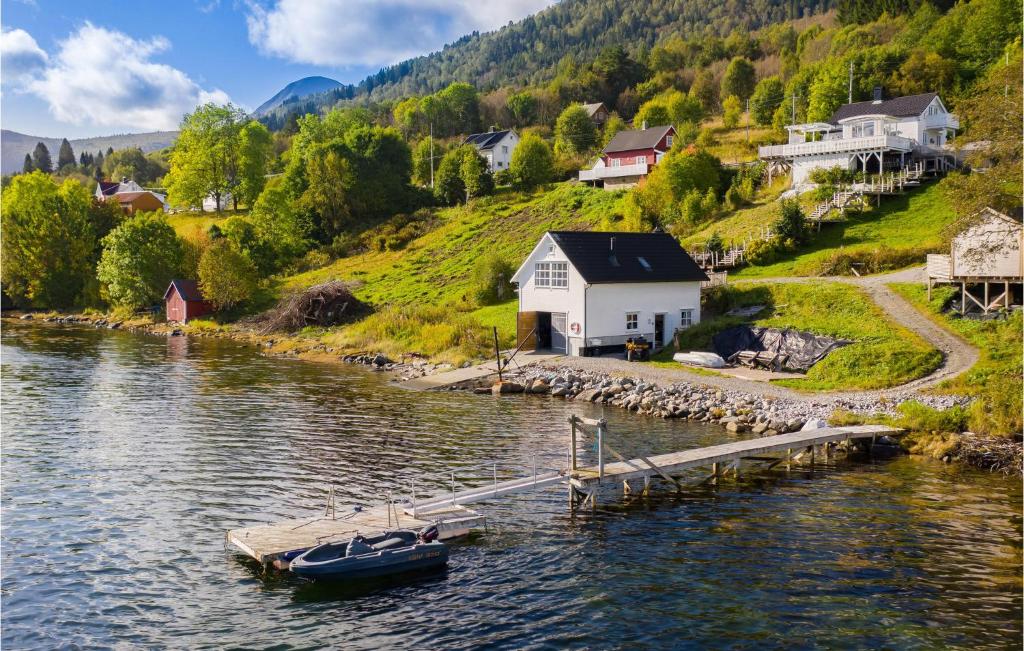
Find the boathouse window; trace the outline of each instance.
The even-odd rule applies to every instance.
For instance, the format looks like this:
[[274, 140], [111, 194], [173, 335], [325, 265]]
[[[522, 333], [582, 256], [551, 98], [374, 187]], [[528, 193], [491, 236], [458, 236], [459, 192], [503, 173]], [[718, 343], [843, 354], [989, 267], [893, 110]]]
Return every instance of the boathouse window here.
[[634, 331], [638, 329], [638, 312], [626, 312], [626, 331]]
[[687, 328], [693, 325], [693, 309], [682, 309], [680, 312], [680, 328]]
[[535, 267], [535, 287], [564, 288], [568, 287], [568, 262], [538, 262]]

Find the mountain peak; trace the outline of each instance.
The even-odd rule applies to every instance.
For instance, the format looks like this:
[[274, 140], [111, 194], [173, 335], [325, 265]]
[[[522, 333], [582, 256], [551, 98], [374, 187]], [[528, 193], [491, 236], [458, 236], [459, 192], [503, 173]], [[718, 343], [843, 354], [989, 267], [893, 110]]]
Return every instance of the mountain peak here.
[[283, 104], [290, 99], [299, 98], [314, 94], [325, 92], [343, 86], [339, 81], [321, 76], [308, 76], [290, 83], [254, 111], [253, 115], [259, 117]]

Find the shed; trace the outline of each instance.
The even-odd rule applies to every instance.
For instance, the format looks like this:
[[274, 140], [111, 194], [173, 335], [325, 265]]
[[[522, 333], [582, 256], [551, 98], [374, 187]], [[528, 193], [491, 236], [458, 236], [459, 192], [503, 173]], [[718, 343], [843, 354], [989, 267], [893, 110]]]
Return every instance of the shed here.
[[648, 233], [550, 231], [545, 234], [511, 279], [518, 285], [519, 307], [517, 318], [518, 341], [527, 349], [549, 349], [555, 352], [586, 356], [623, 351], [628, 338], [643, 336], [657, 349], [670, 342], [675, 331], [699, 323], [701, 281], [707, 281], [706, 275], [671, 235], [662, 232]]
[[213, 306], [205, 300], [199, 289], [197, 281], [193, 280], [173, 279], [167, 289], [164, 296], [167, 321], [185, 323], [190, 320], [214, 311]]
[[147, 212], [160, 210], [164, 210], [164, 203], [161, 198], [152, 192], [148, 191], [133, 191], [131, 192], [118, 192], [110, 197], [118, 202], [122, 209], [129, 214], [134, 214], [137, 212]]
[[949, 254], [928, 254], [927, 262], [929, 298], [934, 283], [952, 283], [961, 285], [961, 314], [976, 306], [984, 313], [999, 307], [1009, 307], [1024, 280], [1024, 230], [1019, 209], [1009, 214], [987, 207], [970, 218], [968, 226], [953, 238]]

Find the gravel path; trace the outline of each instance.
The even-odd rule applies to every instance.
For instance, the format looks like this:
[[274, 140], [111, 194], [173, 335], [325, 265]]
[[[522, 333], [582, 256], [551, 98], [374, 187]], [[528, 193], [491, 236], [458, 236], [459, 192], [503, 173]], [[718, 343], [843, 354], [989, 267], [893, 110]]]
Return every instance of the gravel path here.
[[827, 394], [810, 394], [761, 382], [732, 377], [707, 375], [690, 372], [681, 368], [668, 368], [632, 363], [612, 358], [564, 357], [545, 362], [543, 366], [550, 369], [568, 368], [623, 377], [641, 378], [645, 381], [663, 384], [683, 382], [712, 386], [726, 390], [807, 403], [823, 403], [854, 408], [877, 402], [882, 398], [899, 402], [911, 398], [918, 390], [932, 386], [947, 378], [959, 375], [975, 364], [979, 356], [979, 351], [951, 332], [941, 327], [885, 285], [894, 282], [923, 282], [924, 268], [920, 267], [883, 275], [863, 277], [825, 277], [807, 278], [799, 277], [763, 278], [735, 281], [756, 283], [795, 282], [841, 282], [861, 287], [881, 309], [896, 322], [919, 335], [943, 354], [943, 362], [938, 369], [926, 376], [902, 385], [882, 390], [862, 391], [834, 391]]

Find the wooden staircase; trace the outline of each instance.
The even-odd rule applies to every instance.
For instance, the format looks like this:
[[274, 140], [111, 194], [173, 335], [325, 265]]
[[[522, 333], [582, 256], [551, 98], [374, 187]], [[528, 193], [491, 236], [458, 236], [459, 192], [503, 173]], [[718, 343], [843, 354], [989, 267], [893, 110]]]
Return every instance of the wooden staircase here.
[[[912, 166], [908, 166], [896, 171], [871, 177], [869, 181], [852, 185], [848, 189], [837, 191], [832, 197], [816, 206], [807, 217], [808, 221], [819, 223], [826, 221], [838, 221], [842, 219], [847, 209], [852, 204], [862, 203], [865, 196], [898, 195], [910, 189], [920, 186], [926, 174], [923, 164], [918, 163]], [[827, 218], [836, 209], [839, 213], [839, 217], [831, 220]]]

